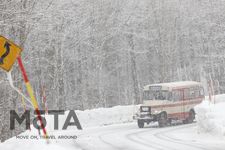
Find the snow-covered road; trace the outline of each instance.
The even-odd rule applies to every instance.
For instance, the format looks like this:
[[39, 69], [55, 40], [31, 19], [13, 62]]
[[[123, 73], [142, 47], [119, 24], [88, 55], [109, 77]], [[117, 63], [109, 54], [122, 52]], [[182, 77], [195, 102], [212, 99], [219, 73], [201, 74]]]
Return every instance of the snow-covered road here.
[[[65, 112], [65, 115], [59, 115], [59, 130], [54, 130], [54, 115], [46, 115], [47, 124], [46, 128], [49, 136], [53, 137], [55, 138], [50, 138], [50, 144], [47, 144], [46, 139], [39, 136], [37, 130], [31, 125], [32, 131], [28, 130], [17, 136], [11, 138], [0, 144], [0, 150], [22, 150], [26, 149], [39, 150], [118, 150], [116, 149], [125, 150], [152, 150], [150, 149], [162, 150], [225, 150], [225, 115], [224, 111], [225, 105], [225, 95], [217, 96], [217, 105], [210, 104], [207, 100], [196, 107], [197, 116], [193, 124], [183, 124], [182, 121], [172, 122], [172, 125], [161, 128], [159, 128], [157, 122], [147, 125], [143, 128], [138, 128], [137, 122], [132, 119], [133, 112], [137, 106], [118, 106], [111, 108], [100, 108], [91, 110], [79, 111], [75, 111], [84, 130], [77, 130], [77, 126], [69, 126], [67, 130], [61, 130], [66, 118], [67, 118], [69, 111]], [[76, 138], [58, 138], [62, 136], [67, 137], [78, 137]]]
[[132, 150], [148, 150], [152, 149], [157, 150], [185, 150], [183, 149], [192, 150], [216, 150], [214, 149], [221, 150], [225, 150], [225, 143], [222, 141], [219, 142], [207, 137], [203, 138], [198, 137], [196, 130], [196, 122], [189, 124], [182, 124], [182, 122], [173, 123], [172, 125], [163, 128], [159, 128], [157, 123], [151, 124], [142, 129], [139, 129], [136, 124], [136, 121], [131, 123], [113, 125], [101, 127], [95, 127], [86, 129], [82, 131], [77, 131], [76, 134], [78, 138], [74, 141], [75, 145], [81, 149], [90, 150], [108, 149], [112, 149], [112, 150], [116, 149], [125, 150], [123, 149]]
[[[35, 130], [27, 131], [19, 136], [28, 135], [30, 138], [28, 139], [19, 139], [14, 137], [0, 144], [0, 150], [21, 150], [25, 149], [40, 150], [50, 150], [48, 149], [57, 150], [152, 150], [217, 150], [225, 150], [225, 142], [223, 139], [219, 139], [208, 134], [197, 134], [197, 124], [195, 120], [193, 124], [183, 124], [181, 120], [177, 122], [173, 122], [172, 125], [161, 128], [158, 127], [158, 123], [147, 125], [143, 128], [138, 128], [136, 122], [127, 123], [104, 126], [86, 127], [82, 130], [62, 130], [54, 131], [48, 130], [50, 135], [54, 135], [57, 139], [51, 139], [49, 144], [47, 144], [45, 139], [33, 139], [31, 138], [36, 132]], [[62, 135], [69, 136], [77, 136], [77, 139], [58, 139], [57, 137]]]

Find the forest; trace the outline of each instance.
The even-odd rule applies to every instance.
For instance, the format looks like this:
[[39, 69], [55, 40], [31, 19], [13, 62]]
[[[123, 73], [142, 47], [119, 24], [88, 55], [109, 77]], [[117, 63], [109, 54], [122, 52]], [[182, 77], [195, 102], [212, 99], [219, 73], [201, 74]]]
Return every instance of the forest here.
[[[216, 85], [216, 94], [220, 94], [225, 92], [224, 62], [225, 58], [223, 38], [225, 31], [225, 2], [221, 0], [100, 0], [96, 1], [90, 0], [0, 0], [0, 34], [18, 45], [24, 49], [21, 57], [29, 80], [40, 109], [42, 109], [42, 100], [41, 91], [45, 88], [48, 109], [73, 110], [84, 110], [102, 107], [107, 108], [119, 105], [133, 105], [142, 103], [142, 87], [148, 84], [181, 81], [195, 81], [203, 83], [206, 95], [209, 91], [207, 81], [212, 80]], [[9, 116], [10, 110], [15, 110], [18, 114], [22, 115], [24, 111], [21, 95], [11, 88], [5, 71], [0, 70], [0, 141], [3, 142], [13, 136], [17, 135], [25, 130], [25, 125], [17, 125], [15, 130], [9, 130]], [[22, 90], [28, 96], [27, 90], [17, 61], [11, 71], [14, 85]], [[33, 106], [29, 102], [25, 101], [27, 109], [33, 111]]]

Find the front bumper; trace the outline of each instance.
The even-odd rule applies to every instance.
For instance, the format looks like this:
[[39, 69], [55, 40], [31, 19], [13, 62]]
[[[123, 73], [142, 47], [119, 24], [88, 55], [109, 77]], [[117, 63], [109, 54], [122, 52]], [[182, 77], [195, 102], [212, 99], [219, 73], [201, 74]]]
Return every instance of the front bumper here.
[[154, 118], [153, 115], [148, 114], [150, 113], [140, 113], [142, 114], [137, 114], [134, 116], [133, 117], [134, 120], [141, 120], [139, 119], [144, 120], [152, 120]]

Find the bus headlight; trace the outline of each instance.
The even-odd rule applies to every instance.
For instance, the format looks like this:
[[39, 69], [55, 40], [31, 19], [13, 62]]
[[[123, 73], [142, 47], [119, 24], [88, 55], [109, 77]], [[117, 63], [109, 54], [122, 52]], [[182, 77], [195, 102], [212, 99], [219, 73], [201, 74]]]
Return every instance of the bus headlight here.
[[135, 114], [139, 113], [137, 112], [139, 111], [135, 110]]
[[140, 110], [135, 110], [134, 113], [136, 115], [140, 114]]
[[156, 109], [152, 111], [152, 114], [157, 114], [158, 113], [158, 109], [157, 111]]

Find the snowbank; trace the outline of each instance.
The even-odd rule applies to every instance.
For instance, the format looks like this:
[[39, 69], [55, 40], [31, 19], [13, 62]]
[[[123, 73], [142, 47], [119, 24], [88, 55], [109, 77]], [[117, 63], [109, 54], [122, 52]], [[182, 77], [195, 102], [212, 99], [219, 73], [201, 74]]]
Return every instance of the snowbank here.
[[[221, 103], [225, 102], [225, 94], [219, 94], [221, 95], [216, 95], [215, 99], [216, 97], [215, 101], [215, 104]], [[214, 104], [214, 95], [212, 95], [212, 104]], [[209, 96], [206, 96], [205, 99], [208, 100], [209, 100]]]
[[132, 105], [130, 106], [116, 106], [112, 108], [100, 108], [91, 110], [81, 111], [76, 111], [76, 113], [80, 122], [83, 127], [99, 126], [106, 125], [122, 123], [131, 122], [133, 121], [132, 115], [133, 117], [134, 113], [136, 107]]
[[[221, 95], [217, 95], [216, 98], [216, 102], [215, 106], [213, 103], [215, 102], [209, 103], [208, 98], [207, 96], [206, 99], [200, 104], [195, 107], [195, 109], [197, 116], [197, 131], [200, 135], [201, 133], [206, 134], [210, 134], [217, 137], [225, 137], [225, 94]], [[214, 99], [214, 97], [211, 98]]]
[[[115, 124], [130, 122], [134, 121], [133, 120], [134, 111], [138, 109], [140, 107], [131, 105], [129, 106], [117, 106], [110, 108], [101, 108], [89, 110], [82, 111], [76, 110], [75, 112], [82, 127], [83, 128], [88, 127], [99, 126]], [[59, 115], [59, 130], [61, 130], [63, 126], [68, 115], [69, 111], [67, 111], [66, 110], [65, 115]], [[54, 129], [54, 120], [53, 122], [54, 117], [49, 115], [47, 118], [48, 127], [52, 130]], [[73, 130], [78, 128], [75, 126], [68, 126], [68, 130]], [[71, 122], [75, 122], [72, 120], [71, 118]]]

